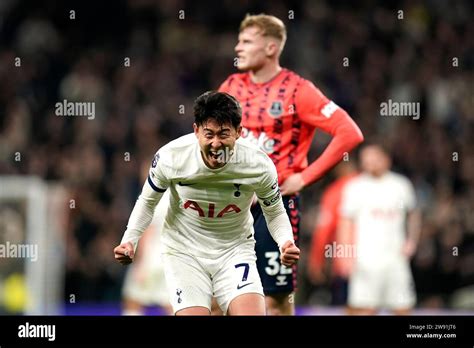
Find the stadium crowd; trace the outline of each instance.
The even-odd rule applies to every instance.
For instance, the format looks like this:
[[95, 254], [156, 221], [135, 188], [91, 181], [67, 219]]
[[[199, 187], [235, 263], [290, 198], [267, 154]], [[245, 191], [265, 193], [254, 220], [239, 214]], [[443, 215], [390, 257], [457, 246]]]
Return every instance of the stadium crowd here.
[[[68, 3], [47, 1], [43, 4], [11, 0], [2, 2], [0, 13], [0, 175], [34, 175], [66, 186], [75, 204], [68, 218], [65, 299], [74, 293], [78, 301], [119, 301], [124, 270], [113, 261], [112, 248], [120, 240], [135, 200], [141, 188], [140, 168], [149, 165], [157, 148], [192, 129], [192, 100], [206, 90], [217, 88], [226, 76], [234, 71], [234, 55], [238, 26], [245, 14], [265, 12], [282, 18], [288, 29], [288, 40], [281, 62], [310, 80], [352, 116], [368, 139], [385, 143], [394, 159], [394, 169], [412, 179], [424, 215], [420, 244], [412, 262], [419, 307], [430, 308], [474, 306], [472, 298], [466, 300], [461, 291], [474, 286], [474, 123], [473, 111], [474, 23], [471, 19], [473, 4], [468, 1], [385, 1], [375, 6], [370, 2], [314, 1], [289, 2], [215, 1], [152, 1], [84, 2]], [[307, 255], [320, 194], [333, 177], [331, 173], [304, 192], [302, 257]], [[390, 100], [420, 103], [420, 118], [381, 116], [380, 103]], [[95, 102], [95, 118], [59, 116], [55, 113], [55, 103], [64, 101]], [[326, 284], [312, 284], [306, 279], [304, 258], [300, 263], [300, 289], [297, 300], [300, 305], [324, 304], [324, 300], [311, 295], [314, 290], [324, 288]], [[310, 156], [317, 156], [328, 142], [328, 136], [317, 134]], [[21, 161], [16, 160], [15, 153], [21, 153]]]

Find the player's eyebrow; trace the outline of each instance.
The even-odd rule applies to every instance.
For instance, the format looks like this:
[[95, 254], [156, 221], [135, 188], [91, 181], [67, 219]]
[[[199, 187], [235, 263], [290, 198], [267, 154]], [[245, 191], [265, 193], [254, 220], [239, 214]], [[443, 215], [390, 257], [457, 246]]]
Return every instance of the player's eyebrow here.
[[[230, 132], [230, 128], [222, 128], [218, 131], [216, 132], [219, 133]], [[202, 129], [205, 131], [214, 133], [214, 130], [210, 129], [206, 127]]]

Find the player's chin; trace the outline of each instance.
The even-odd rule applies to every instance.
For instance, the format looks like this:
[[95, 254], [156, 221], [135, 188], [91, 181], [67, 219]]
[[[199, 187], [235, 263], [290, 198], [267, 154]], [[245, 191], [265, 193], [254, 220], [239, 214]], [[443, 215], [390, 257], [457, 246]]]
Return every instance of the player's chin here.
[[237, 69], [241, 70], [242, 71], [246, 71], [250, 70], [250, 66], [247, 64], [239, 62], [237, 65]]

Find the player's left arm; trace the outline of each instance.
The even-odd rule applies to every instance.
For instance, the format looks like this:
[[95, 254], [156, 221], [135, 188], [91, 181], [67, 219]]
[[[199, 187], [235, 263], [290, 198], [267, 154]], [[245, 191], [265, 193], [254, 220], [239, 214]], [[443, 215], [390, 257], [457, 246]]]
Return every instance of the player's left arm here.
[[282, 198], [278, 184], [277, 172], [275, 166], [268, 156], [265, 159], [265, 168], [263, 168], [264, 177], [255, 190], [258, 200], [263, 212], [269, 230], [272, 237], [278, 245], [281, 253], [280, 259], [282, 264], [286, 266], [291, 266], [296, 263], [299, 259], [300, 250], [295, 244], [292, 231], [292, 227], [283, 204]]
[[402, 252], [406, 257], [411, 258], [415, 254], [418, 244], [421, 232], [422, 218], [420, 209], [416, 207], [416, 198], [414, 189], [412, 184], [407, 179], [405, 187], [402, 191], [405, 195], [405, 205], [407, 209], [407, 237], [404, 244]]
[[290, 176], [282, 185], [282, 194], [287, 195], [295, 193], [299, 191], [304, 187], [313, 183], [319, 179], [342, 159], [345, 153], [348, 153], [364, 140], [361, 130], [347, 113], [347, 112], [325, 96], [312, 83], [305, 81], [297, 92], [295, 102], [299, 118], [305, 123], [316, 127], [332, 136], [332, 140], [320, 156], [301, 172]]
[[407, 238], [403, 247], [402, 253], [407, 257], [410, 258], [415, 254], [418, 244], [421, 232], [421, 213], [419, 209], [415, 209], [408, 212], [407, 219]]

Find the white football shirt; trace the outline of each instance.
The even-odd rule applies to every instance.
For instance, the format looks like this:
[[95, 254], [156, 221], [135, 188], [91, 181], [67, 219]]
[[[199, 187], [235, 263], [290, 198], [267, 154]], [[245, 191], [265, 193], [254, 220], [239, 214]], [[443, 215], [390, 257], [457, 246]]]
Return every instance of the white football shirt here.
[[378, 178], [366, 174], [362, 174], [352, 180], [344, 189], [341, 205], [341, 216], [353, 218], [355, 225], [355, 237], [357, 257], [357, 262], [370, 265], [376, 267], [390, 261], [399, 259], [402, 255], [403, 244], [406, 239], [406, 214], [415, 208], [416, 200], [413, 186], [406, 177], [390, 171]]

